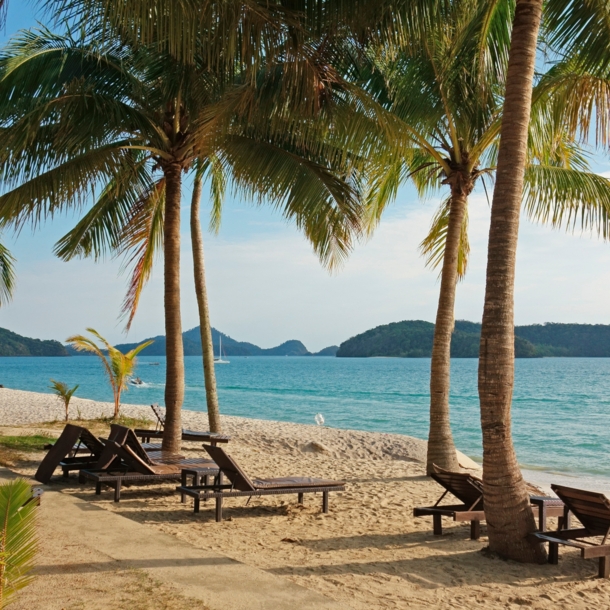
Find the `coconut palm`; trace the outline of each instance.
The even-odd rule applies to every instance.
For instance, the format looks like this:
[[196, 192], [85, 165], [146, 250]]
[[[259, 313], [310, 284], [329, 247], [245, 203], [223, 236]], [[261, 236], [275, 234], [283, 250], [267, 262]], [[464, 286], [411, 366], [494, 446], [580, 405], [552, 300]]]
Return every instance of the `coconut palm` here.
[[[403, 180], [412, 179], [422, 196], [446, 187], [448, 192], [434, 218], [428, 235], [420, 246], [429, 266], [441, 267], [439, 296], [431, 363], [430, 394], [430, 427], [427, 460], [428, 473], [434, 464], [450, 470], [459, 468], [449, 419], [450, 363], [451, 337], [454, 325], [454, 308], [457, 280], [465, 275], [468, 259], [468, 199], [475, 185], [496, 173], [497, 151], [502, 120], [503, 90], [505, 84], [512, 12], [510, 2], [492, 3], [476, 1], [447, 3], [443, 17], [429, 27], [421, 41], [413, 42], [396, 57], [380, 50], [366, 73], [366, 86], [395, 117], [398, 136], [394, 163], [382, 168], [372, 190], [369, 223], [373, 227]], [[573, 223], [580, 213], [583, 226], [601, 229], [606, 234], [610, 228], [610, 181], [588, 171], [585, 157], [572, 139], [564, 136], [562, 123], [553, 120], [544, 104], [546, 98], [539, 96], [537, 115], [530, 128], [524, 203], [525, 211], [533, 220], [549, 222], [554, 226]]]
[[511, 39], [497, 168], [497, 177], [492, 200], [485, 296], [482, 326], [478, 381], [483, 439], [483, 478], [490, 549], [506, 557], [525, 562], [543, 562], [546, 554], [541, 544], [530, 544], [526, 536], [536, 529], [526, 488], [517, 460], [512, 439], [510, 414], [514, 379], [514, 282], [519, 219], [527, 160], [528, 125], [530, 120], [532, 89], [536, 59], [537, 41], [542, 12], [543, 0], [517, 0]]
[[[283, 98], [282, 111], [272, 113], [274, 94], [286, 84], [279, 69], [253, 86], [237, 81], [229, 87], [202, 65], [181, 65], [168, 56], [142, 48], [134, 52], [120, 44], [100, 51], [97, 45], [60, 37], [46, 31], [24, 34], [11, 45], [2, 61], [3, 73], [0, 86], [6, 93], [6, 102], [0, 112], [6, 126], [4, 143], [4, 182], [14, 189], [0, 197], [0, 216], [18, 227], [71, 205], [85, 205], [92, 185], [103, 185], [98, 200], [69, 235], [59, 243], [57, 253], [65, 259], [78, 255], [102, 256], [108, 249], [131, 253], [136, 269], [126, 305], [133, 314], [157, 248], [163, 243], [164, 257], [167, 360], [166, 406], [168, 411], [164, 448], [180, 443], [180, 411], [184, 385], [179, 302], [179, 215], [182, 175], [200, 158], [229, 173], [237, 189], [250, 197], [267, 198], [303, 229], [321, 258], [331, 264], [346, 253], [359, 226], [358, 181], [352, 174], [344, 142], [339, 145], [337, 123], [330, 131], [327, 120], [317, 120], [323, 100], [345, 94], [321, 67], [305, 75], [304, 87], [297, 96]], [[372, 142], [375, 134], [364, 125], [360, 131]]]
[[67, 422], [69, 418], [69, 404], [72, 397], [80, 385], [78, 384], [70, 389], [65, 382], [63, 382], [51, 379], [51, 384], [50, 389], [52, 389], [63, 404], [65, 409], [65, 421]]
[[[65, 339], [75, 350], [87, 352], [97, 355], [101, 360], [109, 381], [112, 388], [114, 400], [114, 411], [113, 418], [118, 419], [120, 412], [120, 400], [122, 391], [127, 389], [128, 380], [133, 375], [136, 364], [136, 356], [144, 349], [153, 343], [152, 339], [139, 345], [125, 354], [111, 345], [108, 341], [92, 328], [86, 328], [88, 332], [93, 335], [93, 339], [82, 335], [75, 335]], [[101, 347], [96, 341], [100, 342]]]

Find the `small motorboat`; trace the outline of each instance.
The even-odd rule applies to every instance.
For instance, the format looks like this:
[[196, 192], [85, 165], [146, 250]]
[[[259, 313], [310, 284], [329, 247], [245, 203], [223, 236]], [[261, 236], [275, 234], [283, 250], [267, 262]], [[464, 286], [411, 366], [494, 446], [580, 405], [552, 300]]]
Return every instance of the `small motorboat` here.
[[161, 364], [158, 362], [151, 362], [147, 364], [150, 366], [158, 366]]
[[141, 386], [145, 384], [144, 383], [139, 377], [134, 377], [136, 378], [132, 378], [129, 380], [130, 384], [137, 386]]

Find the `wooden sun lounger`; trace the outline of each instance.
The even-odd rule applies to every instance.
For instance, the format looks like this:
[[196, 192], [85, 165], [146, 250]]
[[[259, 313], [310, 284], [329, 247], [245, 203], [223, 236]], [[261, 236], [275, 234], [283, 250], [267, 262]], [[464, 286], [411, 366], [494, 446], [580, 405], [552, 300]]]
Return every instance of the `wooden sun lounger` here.
[[145, 482], [149, 483], [165, 480], [180, 480], [185, 467], [197, 471], [199, 478], [218, 474], [218, 468], [212, 459], [192, 458], [186, 458], [179, 454], [173, 454], [165, 452], [146, 452], [142, 447], [132, 431], [128, 429], [130, 433], [126, 435], [124, 445], [109, 439], [99, 461], [93, 468], [80, 470], [79, 479], [82, 483], [89, 479], [96, 483], [96, 495], [101, 494], [101, 488], [103, 484], [114, 489], [114, 501], [119, 502], [123, 483]]
[[[187, 495], [194, 498], [194, 512], [198, 513], [200, 509], [200, 501], [214, 498], [216, 502], [215, 518], [217, 522], [222, 522], [222, 513], [223, 499], [234, 497], [246, 497], [270, 495], [297, 494], [298, 502], [302, 504], [304, 493], [322, 493], [322, 511], [327, 514], [329, 510], [328, 496], [330, 492], [345, 490], [345, 483], [340, 481], [317, 479], [306, 477], [290, 477], [263, 479], [250, 479], [232, 458], [220, 447], [208, 445], [203, 446], [217, 465], [220, 471], [213, 484], [187, 486], [183, 484], [176, 489], [181, 493], [183, 498]], [[226, 476], [231, 484], [223, 484], [222, 475]]]
[[[560, 544], [580, 549], [582, 559], [599, 558], [598, 578], [610, 578], [610, 500], [603, 494], [552, 484], [551, 488], [565, 504], [565, 514], [572, 512], [584, 527], [579, 528], [537, 532], [531, 535], [530, 539], [549, 543], [549, 564], [558, 564], [558, 550]], [[601, 541], [586, 540], [593, 537], [601, 537]]]
[[[182, 429], [182, 440], [206, 443], [214, 445], [221, 443], [229, 443], [231, 436], [208, 432], [197, 431]], [[134, 431], [137, 436], [141, 438], [143, 442], [149, 443], [151, 439], [162, 439], [165, 423], [165, 416], [158, 405], [152, 404], [151, 408], [157, 420], [156, 426], [154, 430], [144, 429], [135, 429]]]
[[[483, 489], [482, 481], [468, 473], [446, 471], [434, 465], [430, 476], [445, 489], [443, 493], [434, 505], [429, 507], [415, 507], [412, 514], [416, 517], [427, 516], [433, 516], [433, 535], [442, 535], [442, 517], [448, 517], [457, 522], [471, 521], [471, 539], [475, 540], [480, 537], [480, 522], [485, 520]], [[555, 498], [540, 496], [530, 496], [531, 504], [538, 509], [539, 515], [540, 529], [545, 530], [547, 517], [557, 517], [561, 518], [560, 529], [563, 525], [564, 509], [563, 501]], [[440, 503], [449, 492], [463, 504], [441, 505]]]
[[[68, 476], [69, 471], [92, 467], [98, 460], [105, 445], [86, 428], [67, 423], [60, 436], [50, 448], [38, 467], [35, 477], [40, 483], [48, 483], [57, 467], [61, 466], [64, 476]], [[81, 453], [81, 448], [85, 450]]]

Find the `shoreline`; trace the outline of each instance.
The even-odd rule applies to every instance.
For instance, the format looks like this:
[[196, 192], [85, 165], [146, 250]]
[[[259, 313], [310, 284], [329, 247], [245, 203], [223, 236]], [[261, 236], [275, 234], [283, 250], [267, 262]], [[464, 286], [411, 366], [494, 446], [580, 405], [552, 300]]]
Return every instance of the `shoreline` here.
[[[241, 441], [250, 444], [249, 435], [271, 437], [281, 445], [291, 445], [293, 449], [306, 452], [319, 451], [326, 452], [334, 457], [347, 457], [400, 460], [425, 463], [426, 440], [402, 434], [328, 427], [310, 424], [227, 415], [221, 415], [225, 431]], [[63, 406], [55, 394], [0, 388], [0, 426], [28, 425], [64, 419]], [[563, 472], [529, 468], [525, 466], [521, 468], [525, 479], [548, 493], [552, 482], [610, 494], [610, 476]], [[112, 403], [76, 397], [70, 402], [70, 417], [77, 420], [79, 416], [84, 420], [110, 416], [114, 413]], [[184, 427], [195, 429], [208, 429], [207, 412], [184, 408], [182, 412]], [[121, 404], [121, 412], [127, 416], [147, 418], [154, 424], [154, 417], [149, 405]], [[481, 469], [481, 456], [468, 456], [462, 453], [460, 457], [461, 465], [468, 469]], [[312, 443], [322, 445], [317, 450]]]

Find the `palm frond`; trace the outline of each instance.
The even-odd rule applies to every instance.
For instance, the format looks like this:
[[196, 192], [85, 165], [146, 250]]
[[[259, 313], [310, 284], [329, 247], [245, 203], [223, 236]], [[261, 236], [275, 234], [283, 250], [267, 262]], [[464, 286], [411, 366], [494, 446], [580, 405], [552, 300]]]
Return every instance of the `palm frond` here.
[[31, 582], [32, 578], [30, 573], [34, 565], [34, 559], [37, 551], [36, 528], [36, 518], [37, 506], [36, 502], [31, 502], [32, 492], [31, 486], [23, 479], [17, 479], [10, 482], [0, 484], [0, 607], [4, 607], [10, 603], [15, 593]]
[[610, 180], [596, 174], [562, 167], [535, 165], [530, 165], [526, 171], [525, 180], [524, 205], [525, 211], [531, 219], [558, 228], [563, 226], [568, 230], [574, 230], [579, 226], [584, 231], [590, 231], [599, 235], [604, 239], [610, 239]]
[[16, 279], [15, 269], [14, 265], [16, 261], [12, 254], [10, 252], [4, 245], [0, 243], [0, 307], [6, 305], [11, 299], [15, 289]]
[[[425, 265], [433, 269], [442, 268], [449, 220], [450, 205], [450, 200], [446, 199], [441, 205], [437, 211], [432, 221], [430, 230], [427, 236], [420, 244], [420, 251], [425, 260]], [[466, 206], [464, 218], [461, 229], [457, 263], [457, 271], [459, 279], [463, 279], [466, 274], [470, 249], [468, 234], [468, 207]]]

